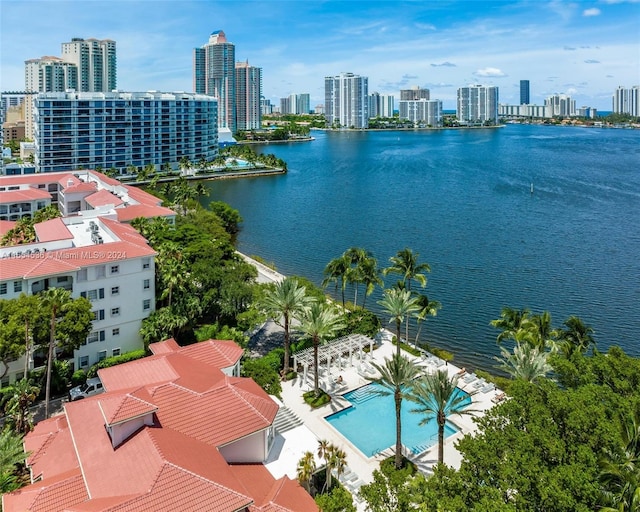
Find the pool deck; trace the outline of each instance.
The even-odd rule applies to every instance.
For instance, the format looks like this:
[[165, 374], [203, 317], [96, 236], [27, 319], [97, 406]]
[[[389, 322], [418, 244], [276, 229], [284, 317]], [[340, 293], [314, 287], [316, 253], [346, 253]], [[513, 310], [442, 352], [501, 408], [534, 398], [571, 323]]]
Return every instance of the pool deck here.
[[[303, 400], [302, 393], [313, 389], [313, 373], [309, 372], [305, 381], [301, 372], [296, 379], [282, 383], [282, 403], [304, 421], [305, 427], [319, 439], [325, 439], [343, 449], [347, 455], [347, 466], [353, 474], [350, 490], [356, 490], [364, 483], [370, 483], [373, 479], [373, 470], [378, 468], [381, 460], [393, 454], [393, 446], [373, 457], [367, 457], [323, 418], [352, 405], [340, 395], [370, 383], [365, 376], [374, 376], [363, 371], [363, 367], [355, 368], [359, 361], [353, 360], [353, 367], [340, 369], [333, 367], [328, 375], [326, 369], [320, 379], [320, 387], [330, 394], [332, 399], [327, 405], [312, 410]], [[481, 414], [495, 405], [493, 401], [502, 391], [470, 374], [464, 373], [458, 382], [458, 386], [468, 392], [476, 391], [472, 398], [472, 408]], [[476, 430], [476, 425], [470, 415], [453, 417], [449, 419], [459, 428], [459, 432], [445, 439], [444, 462], [448, 465], [458, 468], [461, 463], [461, 456], [454, 446], [455, 442], [463, 436]], [[379, 347], [370, 354], [365, 354], [365, 362], [381, 365], [395, 353], [396, 348], [391, 342], [393, 335], [390, 331], [384, 329], [375, 337]], [[434, 358], [428, 360], [403, 352], [406, 357], [414, 361], [416, 365], [431, 369], [446, 370], [451, 378], [462, 370], [453, 364], [447, 364]], [[429, 473], [433, 465], [437, 460], [437, 440], [434, 445], [418, 455], [410, 454], [410, 458], [416, 463], [422, 472]], [[303, 450], [317, 451], [317, 446], [306, 446]], [[340, 375], [344, 381], [340, 384], [336, 384], [335, 379]], [[362, 503], [357, 503], [359, 510], [364, 510]]]

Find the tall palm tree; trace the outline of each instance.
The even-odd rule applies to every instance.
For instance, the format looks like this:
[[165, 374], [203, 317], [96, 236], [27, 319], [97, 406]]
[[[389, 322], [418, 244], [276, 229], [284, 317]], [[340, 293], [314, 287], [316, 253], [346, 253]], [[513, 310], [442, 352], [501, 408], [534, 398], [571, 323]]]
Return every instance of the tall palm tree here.
[[397, 349], [397, 355], [400, 356], [401, 352], [400, 346], [401, 338], [400, 333], [403, 320], [410, 315], [419, 311], [419, 306], [416, 298], [411, 296], [411, 293], [407, 290], [401, 290], [397, 288], [386, 289], [382, 300], [377, 303], [382, 306], [385, 312], [389, 314], [390, 318], [389, 322], [395, 322], [396, 327]]
[[599, 510], [606, 512], [638, 512], [640, 508], [640, 409], [636, 408], [632, 415], [620, 417], [622, 445], [620, 451], [615, 453], [607, 450], [600, 460], [600, 467], [599, 480], [603, 488], [602, 490], [603, 500], [606, 505]]
[[534, 382], [539, 379], [545, 377], [552, 369], [551, 365], [547, 363], [548, 353], [541, 349], [527, 342], [517, 342], [512, 353], [505, 348], [501, 346], [501, 358], [496, 358], [501, 364], [500, 368], [511, 375], [515, 379], [521, 379], [530, 382]]
[[171, 307], [175, 292], [183, 290], [187, 282], [188, 275], [187, 266], [183, 259], [183, 253], [179, 245], [174, 242], [165, 242], [159, 248], [159, 253], [156, 260], [157, 268], [157, 272], [164, 286], [164, 289], [161, 295], [161, 299], [167, 299], [167, 306]]
[[319, 393], [318, 351], [320, 344], [336, 334], [335, 333], [344, 327], [342, 320], [342, 315], [330, 304], [315, 302], [302, 314], [300, 328], [304, 334], [312, 340], [314, 359], [314, 391], [317, 397]]
[[362, 265], [367, 259], [372, 257], [371, 253], [362, 248], [356, 247], [348, 248], [343, 255], [349, 261], [349, 268], [346, 274], [347, 283], [354, 285], [354, 306], [357, 305], [358, 286], [363, 283]]
[[272, 318], [276, 323], [284, 328], [284, 367], [283, 372], [285, 376], [289, 372], [290, 352], [290, 324], [292, 319], [301, 314], [310, 306], [312, 299], [306, 296], [306, 287], [299, 284], [298, 280], [294, 278], [288, 277], [276, 284], [274, 288], [267, 290], [260, 304], [265, 313]]
[[306, 451], [303, 456], [298, 462], [297, 467], [297, 478], [299, 483], [310, 493], [310, 482], [312, 477], [316, 470], [316, 465], [314, 455], [311, 451]]
[[343, 308], [345, 305], [345, 290], [347, 282], [347, 277], [350, 267], [350, 263], [347, 257], [343, 255], [330, 261], [325, 268], [323, 273], [325, 277], [322, 282], [322, 286], [326, 288], [330, 284], [334, 282], [336, 293], [339, 285], [341, 290], [342, 302]]
[[431, 418], [435, 417], [438, 425], [438, 462], [443, 464], [444, 450], [444, 430], [447, 419], [453, 415], [471, 415], [478, 412], [469, 408], [469, 395], [476, 393], [463, 394], [457, 389], [458, 376], [449, 377], [446, 370], [439, 370], [434, 373], [425, 375], [414, 384], [410, 399], [418, 405], [410, 411], [424, 416], [419, 425], [425, 425]]
[[49, 418], [50, 393], [52, 364], [55, 353], [56, 337], [56, 324], [57, 320], [62, 314], [68, 306], [72, 299], [71, 292], [62, 288], [50, 288], [43, 293], [43, 306], [50, 311], [49, 345], [48, 350], [46, 376], [45, 401], [45, 419]]
[[329, 490], [331, 488], [332, 476], [332, 470], [336, 470], [338, 477], [343, 473], [346, 466], [346, 453], [333, 444], [326, 440], [319, 440], [317, 453], [318, 457], [325, 460], [325, 489]]
[[518, 310], [508, 307], [504, 307], [501, 312], [501, 318], [490, 321], [490, 325], [501, 330], [497, 337], [497, 344], [507, 339], [515, 339], [518, 332], [523, 330], [530, 331], [536, 328], [530, 316], [530, 311], [527, 309], [522, 309]]
[[[384, 365], [379, 365], [373, 362], [373, 365], [380, 375], [380, 379], [377, 382], [383, 387], [376, 389], [376, 393], [384, 396], [393, 395], [394, 399], [396, 419], [395, 467], [400, 470], [403, 464], [402, 453], [401, 405], [404, 398], [408, 398], [409, 394], [409, 389], [419, 374], [418, 368], [407, 358], [396, 353], [392, 358], [386, 359]], [[369, 380], [376, 380], [370, 377]]]
[[437, 316], [437, 312], [442, 307], [440, 302], [433, 300], [434, 301], [429, 300], [428, 296], [423, 294], [419, 294], [417, 298], [417, 303], [420, 308], [416, 315], [416, 320], [418, 324], [418, 328], [415, 339], [415, 345], [417, 346], [419, 337], [422, 327], [424, 320], [426, 320], [427, 316]]
[[40, 391], [39, 387], [35, 386], [28, 380], [24, 378], [12, 385], [12, 392], [9, 396], [4, 406], [4, 410], [8, 423], [13, 425], [13, 429], [16, 433], [24, 435], [30, 431], [32, 427], [32, 416], [30, 413], [29, 408], [35, 401]]
[[561, 345], [561, 349], [565, 356], [569, 357], [575, 352], [585, 353], [591, 345], [595, 346], [595, 340], [593, 336], [594, 329], [586, 324], [577, 316], [570, 316], [564, 323], [566, 329], [560, 329], [559, 336]]
[[376, 286], [383, 286], [383, 281], [380, 276], [380, 271], [378, 267], [377, 261], [373, 256], [369, 256], [360, 263], [360, 275], [361, 281], [365, 286], [365, 295], [364, 295], [362, 307], [365, 309], [366, 299], [374, 290]]
[[[414, 253], [410, 248], [406, 248], [397, 252], [396, 256], [392, 256], [390, 259], [391, 266], [384, 269], [383, 273], [386, 277], [389, 273], [398, 274], [402, 277], [401, 281], [408, 292], [412, 291], [412, 283], [415, 279], [423, 289], [427, 285], [427, 278], [425, 274], [431, 271], [429, 263], [418, 263], [419, 253]], [[406, 338], [408, 341], [409, 319], [407, 316], [406, 321]]]

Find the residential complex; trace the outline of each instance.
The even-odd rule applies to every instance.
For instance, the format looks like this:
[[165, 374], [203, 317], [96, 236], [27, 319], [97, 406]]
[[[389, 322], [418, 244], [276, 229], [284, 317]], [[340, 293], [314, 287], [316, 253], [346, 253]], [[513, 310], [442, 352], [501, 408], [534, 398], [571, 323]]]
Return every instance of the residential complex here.
[[530, 80], [520, 80], [520, 105], [530, 105]]
[[430, 93], [429, 89], [423, 89], [418, 86], [414, 86], [409, 89], [400, 90], [400, 101], [407, 100], [422, 100], [420, 99], [429, 100], [430, 98]]
[[117, 70], [116, 45], [115, 41], [107, 40], [73, 38], [71, 42], [62, 44], [62, 57], [48, 56], [25, 61], [25, 90], [33, 92], [62, 92], [70, 90], [85, 92], [109, 92], [116, 89], [117, 79]]
[[576, 101], [569, 96], [564, 94], [556, 94], [548, 97], [545, 101], [545, 105], [547, 108], [551, 117], [557, 116], [568, 117], [576, 116]]
[[285, 98], [280, 98], [280, 114], [295, 114], [300, 115], [309, 114], [310, 110], [310, 95], [306, 92], [301, 94], [292, 94]]
[[236, 100], [236, 121], [238, 130], [256, 130], [261, 128], [261, 122], [262, 116], [260, 100], [262, 93], [262, 69], [257, 67], [251, 66], [246, 62], [238, 62], [235, 66]]
[[216, 157], [218, 149], [217, 112], [218, 102], [214, 97], [190, 93], [161, 93], [157, 92], [135, 93], [80, 93], [69, 92], [65, 93], [40, 93], [34, 99], [35, 110], [34, 114], [36, 153], [36, 164], [40, 172], [51, 172], [90, 167], [106, 169], [116, 168], [122, 174], [130, 164], [138, 167], [152, 164], [159, 168], [166, 162], [175, 167], [183, 156], [195, 162], [203, 157], [209, 161]]
[[435, 100], [419, 99], [417, 100], [400, 100], [399, 105], [399, 118], [408, 120], [417, 125], [421, 125], [433, 127], [442, 126], [442, 100]]
[[377, 92], [373, 92], [369, 97], [368, 107], [369, 109], [369, 118], [382, 117], [389, 118], [394, 116], [395, 99], [393, 95], [382, 95]]
[[218, 99], [218, 126], [234, 133], [236, 132], [236, 94], [235, 45], [227, 41], [225, 33], [221, 30], [217, 30], [210, 35], [208, 43], [199, 48], [195, 48], [193, 53], [194, 75], [194, 91], [199, 94], [209, 95]]
[[152, 356], [98, 371], [107, 393], [64, 404], [64, 414], [39, 423], [24, 441], [32, 484], [2, 497], [5, 512], [77, 510], [105, 511], [122, 510], [161, 510], [237, 512], [305, 512], [319, 510], [314, 501], [295, 480], [279, 475], [275, 478], [264, 463], [273, 451], [277, 457], [281, 448], [274, 447], [277, 433], [273, 422], [280, 407], [252, 379], [237, 377], [242, 349], [232, 342], [212, 340], [181, 348], [172, 339], [150, 345]]
[[116, 42], [110, 39], [105, 40], [72, 38], [71, 42], [62, 43], [62, 60], [76, 64], [78, 71], [78, 86], [76, 90], [84, 92], [110, 92], [116, 89], [117, 83], [117, 67]]
[[352, 73], [342, 73], [338, 76], [325, 77], [325, 113], [328, 125], [359, 129], [368, 127], [369, 114], [368, 109], [368, 78], [359, 76]]
[[[143, 344], [139, 332], [142, 322], [155, 308], [155, 252], [128, 223], [136, 217], [167, 217], [172, 223], [176, 214], [168, 208], [162, 207], [158, 198], [134, 187], [127, 186], [100, 173], [86, 170], [60, 173], [45, 173], [0, 177], [0, 238], [15, 226], [15, 221], [31, 216], [37, 210], [49, 205], [56, 205], [64, 217], [35, 224], [36, 241], [0, 247], [0, 299], [16, 299], [21, 293], [34, 294], [52, 287], [60, 287], [70, 290], [74, 298], [84, 296], [94, 304], [94, 318], [92, 330], [86, 341], [73, 355], [74, 368], [86, 368], [104, 358], [142, 348]], [[9, 371], [2, 380], [2, 386], [23, 376], [26, 361], [20, 360], [9, 364]], [[37, 364], [30, 360], [27, 366], [31, 369]]]
[[621, 85], [614, 91], [612, 109], [613, 113], [628, 114], [636, 117], [640, 117], [640, 85], [636, 85], [630, 88], [625, 88]]
[[457, 92], [457, 118], [459, 122], [471, 124], [480, 123], [495, 123], [498, 119], [498, 87], [493, 86], [473, 85], [471, 86], [459, 88]]

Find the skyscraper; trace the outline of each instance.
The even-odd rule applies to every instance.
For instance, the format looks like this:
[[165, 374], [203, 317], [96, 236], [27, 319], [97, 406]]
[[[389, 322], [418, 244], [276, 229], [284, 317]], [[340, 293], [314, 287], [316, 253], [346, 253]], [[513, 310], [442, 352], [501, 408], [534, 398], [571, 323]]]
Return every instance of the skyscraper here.
[[369, 118], [371, 119], [377, 117], [389, 118], [394, 116], [394, 109], [395, 99], [393, 95], [382, 95], [377, 92], [373, 92], [369, 97]]
[[25, 62], [25, 90], [28, 92], [63, 92], [69, 89], [78, 90], [78, 68], [76, 64], [65, 61], [57, 57], [51, 56], [46, 56], [38, 59], [30, 59]]
[[418, 100], [422, 99], [429, 100], [430, 98], [430, 93], [429, 89], [423, 89], [418, 86], [414, 86], [409, 89], [400, 90], [400, 100]]
[[236, 131], [236, 98], [235, 45], [227, 41], [225, 33], [221, 30], [217, 30], [210, 35], [208, 43], [199, 48], [194, 48], [194, 88], [196, 93], [209, 95], [218, 98], [218, 127], [229, 129], [232, 133]]
[[613, 113], [629, 114], [636, 117], [640, 117], [640, 85], [636, 85], [629, 89], [619, 86], [614, 92], [612, 109]]
[[261, 128], [261, 108], [260, 101], [262, 89], [262, 69], [257, 67], [250, 66], [248, 62], [239, 62], [235, 64], [236, 100], [236, 121], [238, 130], [256, 130]]
[[576, 101], [569, 96], [564, 94], [556, 94], [548, 97], [545, 101], [545, 106], [549, 109], [550, 116], [571, 117], [576, 115]]
[[325, 103], [326, 117], [328, 125], [352, 128], [368, 128], [368, 78], [359, 76], [352, 73], [343, 73], [333, 77], [325, 77]]
[[492, 86], [473, 85], [471, 86], [459, 88], [457, 92], [457, 117], [459, 121], [471, 123], [497, 122], [498, 118], [498, 87]]
[[530, 104], [530, 80], [520, 80], [520, 105], [526, 105]]
[[116, 66], [117, 62], [115, 41], [107, 39], [105, 40], [72, 38], [71, 42], [62, 43], [62, 60], [74, 63], [78, 69], [78, 83], [77, 90], [83, 92], [111, 92], [117, 88], [117, 75]]

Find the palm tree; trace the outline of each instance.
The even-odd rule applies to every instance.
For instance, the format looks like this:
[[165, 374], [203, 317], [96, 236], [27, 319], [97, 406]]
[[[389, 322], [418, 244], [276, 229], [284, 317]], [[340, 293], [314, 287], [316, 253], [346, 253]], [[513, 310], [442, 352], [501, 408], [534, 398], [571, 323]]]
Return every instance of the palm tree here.
[[418, 324], [418, 328], [415, 339], [415, 345], [417, 346], [419, 337], [422, 327], [423, 321], [429, 316], [436, 316], [438, 310], [442, 307], [440, 302], [434, 300], [434, 301], [429, 300], [428, 295], [420, 294], [417, 298], [417, 303], [420, 308], [416, 315], [416, 320]]
[[342, 315], [330, 304], [314, 302], [302, 314], [300, 328], [304, 334], [312, 340], [314, 359], [314, 392], [317, 397], [319, 393], [318, 379], [319, 375], [318, 368], [318, 349], [321, 343], [334, 336], [336, 332], [343, 328]]
[[316, 470], [316, 465], [314, 455], [311, 451], [306, 451], [303, 456], [298, 462], [297, 469], [297, 478], [299, 483], [310, 493], [311, 491], [310, 486], [310, 482], [312, 477]]
[[424, 415], [420, 423], [421, 426], [427, 423], [431, 418], [435, 417], [438, 425], [438, 462], [443, 464], [444, 450], [444, 430], [447, 419], [453, 415], [472, 415], [478, 411], [468, 408], [470, 401], [468, 397], [476, 393], [463, 394], [457, 389], [458, 376], [449, 377], [446, 370], [439, 370], [434, 373], [425, 375], [414, 384], [410, 399], [418, 405], [410, 411]]
[[165, 287], [160, 297], [168, 300], [167, 305], [171, 307], [174, 295], [176, 291], [183, 290], [188, 278], [187, 268], [186, 264], [183, 260], [183, 254], [178, 244], [174, 242], [165, 242], [159, 249], [159, 254], [156, 260], [158, 274]]
[[[395, 354], [391, 359], [386, 359], [384, 365], [379, 365], [373, 362], [373, 365], [380, 375], [378, 382], [383, 388], [376, 388], [376, 393], [384, 396], [393, 395], [395, 405], [396, 427], [395, 467], [401, 470], [403, 463], [402, 453], [401, 420], [401, 410], [402, 400], [409, 397], [408, 391], [410, 386], [419, 374], [417, 367], [407, 358], [399, 354]], [[376, 380], [370, 377], [369, 380]]]
[[527, 309], [522, 309], [518, 310], [507, 307], [502, 308], [500, 319], [492, 320], [489, 324], [501, 330], [497, 337], [497, 343], [501, 343], [504, 339], [515, 339], [518, 332], [522, 330], [531, 331], [535, 328], [535, 325], [530, 317], [530, 311]]
[[312, 299], [306, 296], [306, 287], [300, 285], [296, 278], [287, 277], [282, 281], [276, 284], [274, 288], [267, 290], [262, 300], [260, 305], [267, 315], [273, 318], [276, 323], [284, 328], [284, 367], [283, 372], [285, 376], [289, 372], [290, 350], [290, 322], [296, 315], [300, 315], [308, 308], [311, 303]]
[[529, 382], [533, 382], [540, 378], [544, 378], [552, 369], [551, 365], [547, 363], [548, 353], [541, 349], [527, 342], [517, 342], [511, 354], [505, 347], [501, 347], [501, 357], [495, 359], [502, 363], [500, 368], [511, 375], [515, 379], [521, 379]]
[[383, 281], [380, 276], [380, 271], [378, 267], [377, 261], [373, 256], [369, 256], [360, 263], [359, 268], [361, 283], [365, 285], [365, 294], [363, 300], [362, 308], [365, 308], [366, 299], [374, 290], [376, 286], [383, 286]]
[[567, 329], [560, 329], [559, 334], [561, 349], [565, 356], [569, 357], [574, 353], [579, 352], [584, 354], [591, 344], [595, 347], [595, 341], [593, 337], [594, 329], [586, 324], [577, 316], [570, 316], [564, 323]]
[[615, 453], [607, 450], [599, 462], [600, 468], [599, 481], [603, 487], [602, 491], [603, 501], [608, 505], [599, 509], [605, 512], [636, 512], [640, 510], [640, 409], [636, 408], [631, 416], [620, 416], [622, 445], [620, 451]]
[[[412, 280], [416, 280], [423, 289], [427, 283], [427, 279], [425, 273], [432, 271], [428, 263], [418, 263], [419, 253], [414, 253], [410, 248], [406, 248], [397, 252], [396, 256], [390, 257], [391, 266], [384, 269], [383, 273], [385, 276], [390, 273], [398, 274], [402, 276], [402, 282], [406, 290], [411, 291]], [[409, 319], [407, 316], [406, 321], [406, 338], [408, 341], [408, 331]]]
[[43, 293], [43, 306], [49, 310], [51, 314], [50, 318], [49, 341], [46, 376], [45, 401], [45, 419], [49, 418], [50, 389], [52, 364], [55, 353], [56, 337], [56, 322], [71, 301], [71, 292], [62, 288], [50, 288]]
[[323, 273], [325, 277], [322, 282], [322, 286], [326, 288], [331, 283], [335, 283], [335, 290], [338, 291], [338, 285], [340, 285], [342, 298], [343, 309], [345, 305], [345, 290], [347, 282], [347, 275], [350, 268], [350, 264], [348, 258], [343, 255], [330, 261], [325, 268]]
[[331, 489], [332, 471], [335, 468], [338, 478], [339, 478], [346, 466], [346, 453], [326, 440], [319, 440], [317, 453], [318, 457], [325, 460], [325, 489], [327, 490]]
[[17, 434], [10, 429], [4, 429], [0, 434], [0, 493], [7, 493], [19, 487], [16, 475], [17, 466], [25, 461], [29, 454], [24, 451], [23, 447], [22, 436]]
[[420, 310], [416, 298], [411, 296], [411, 293], [407, 290], [400, 290], [399, 288], [385, 289], [383, 299], [377, 302], [390, 316], [389, 322], [395, 322], [396, 326], [397, 356], [400, 356], [401, 352], [400, 345], [401, 341], [400, 330], [404, 318]]
[[363, 283], [362, 265], [365, 260], [372, 257], [372, 256], [369, 252], [362, 248], [356, 247], [348, 248], [343, 255], [349, 263], [349, 268], [346, 273], [346, 281], [354, 286], [354, 305], [357, 305], [357, 297], [359, 284]]
[[29, 407], [34, 403], [40, 391], [39, 387], [35, 386], [28, 380], [24, 378], [12, 385], [13, 392], [10, 395], [4, 406], [4, 410], [8, 423], [13, 425], [13, 429], [16, 433], [24, 435], [32, 429], [33, 419], [29, 411]]

